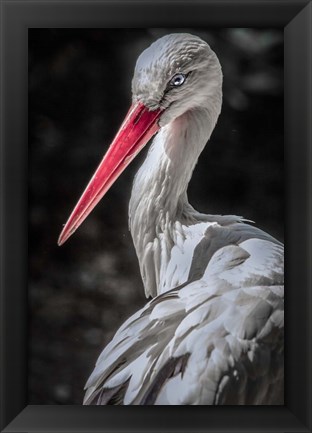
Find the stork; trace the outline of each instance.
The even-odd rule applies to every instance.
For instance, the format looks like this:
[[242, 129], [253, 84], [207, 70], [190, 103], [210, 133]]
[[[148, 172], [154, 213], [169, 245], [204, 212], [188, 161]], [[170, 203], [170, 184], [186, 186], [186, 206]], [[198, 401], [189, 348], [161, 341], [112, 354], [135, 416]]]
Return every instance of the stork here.
[[94, 370], [87, 382], [84, 404], [109, 405], [224, 405], [228, 404], [251, 405], [283, 404], [284, 397], [283, 360], [284, 347], [283, 342], [283, 246], [279, 241], [242, 218], [234, 215], [207, 215], [196, 211], [188, 202], [187, 189], [194, 167], [214, 128], [221, 110], [222, 98], [222, 71], [217, 56], [205, 41], [191, 34], [179, 33], [162, 37], [145, 50], [138, 58], [132, 82], [132, 105], [116, 136], [65, 225], [58, 241], [59, 245], [63, 244], [85, 219], [126, 167], [155, 134], [145, 161], [135, 177], [129, 207], [129, 225], [138, 258], [146, 296], [152, 298], [146, 305], [123, 324], [98, 359]]

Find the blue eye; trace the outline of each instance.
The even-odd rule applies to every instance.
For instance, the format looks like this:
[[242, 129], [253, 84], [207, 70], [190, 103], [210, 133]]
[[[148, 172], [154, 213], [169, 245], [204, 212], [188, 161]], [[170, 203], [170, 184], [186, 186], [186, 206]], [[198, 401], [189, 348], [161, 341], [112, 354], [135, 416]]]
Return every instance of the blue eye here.
[[186, 78], [186, 75], [181, 73], [177, 73], [179, 74], [174, 75], [172, 79], [170, 81], [170, 86], [172, 86], [176, 87], [181, 86], [184, 82]]

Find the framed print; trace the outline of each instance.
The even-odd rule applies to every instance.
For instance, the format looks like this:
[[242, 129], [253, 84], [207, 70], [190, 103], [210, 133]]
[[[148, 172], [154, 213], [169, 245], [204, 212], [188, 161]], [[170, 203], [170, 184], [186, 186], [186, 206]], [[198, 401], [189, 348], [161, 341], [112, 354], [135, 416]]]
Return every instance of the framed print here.
[[[199, 2], [169, 2], [35, 1], [1, 1], [2, 32], [1, 59], [2, 75], [1, 214], [1, 427], [4, 432], [27, 431], [294, 431], [311, 431], [310, 328], [311, 301], [310, 292], [310, 248], [311, 186], [310, 182], [311, 100], [311, 1]], [[163, 325], [166, 314], [143, 294], [154, 297], [152, 282], [161, 279], [161, 274], [151, 277], [144, 266], [148, 245], [133, 247], [127, 219], [127, 209], [133, 176], [149, 154], [144, 150], [118, 180], [118, 186], [105, 197], [106, 205], [99, 207], [69, 241], [69, 237], [107, 190], [93, 183], [63, 229], [57, 246], [58, 235], [109, 142], [117, 143], [123, 133], [132, 137], [141, 122], [147, 122], [117, 166], [112, 166], [107, 182], [110, 186], [141, 147], [162, 125], [167, 107], [178, 107], [172, 101], [145, 111], [153, 101], [136, 102], [136, 80], [132, 82], [133, 104], [118, 134], [113, 138], [129, 108], [132, 73], [137, 58], [144, 50], [146, 62], [150, 57], [149, 44], [161, 40], [179, 45], [181, 36], [168, 39], [167, 34], [191, 34], [191, 44], [209, 44], [219, 58], [223, 73], [223, 101], [222, 110], [209, 144], [200, 158], [189, 189], [192, 204], [201, 211], [221, 214], [240, 213], [286, 244], [286, 297], [285, 368], [283, 399], [275, 399], [278, 385], [271, 386], [270, 399], [224, 398], [224, 403], [206, 403], [196, 397], [185, 397], [169, 390], [161, 394], [165, 379], [185, 374], [189, 353], [183, 353], [175, 365], [164, 364], [149, 391], [128, 395], [129, 379], [123, 372], [125, 360], [115, 359], [109, 368], [114, 372], [110, 387], [97, 388], [100, 375], [91, 380], [83, 405], [84, 385], [100, 353], [126, 319], [142, 307], [141, 317], [152, 312]], [[194, 251], [185, 285], [175, 277], [173, 286], [181, 292], [204, 275], [197, 264], [202, 261], [202, 242]], [[172, 73], [164, 91], [165, 101], [192, 80], [192, 71], [179, 69]], [[132, 191], [132, 205], [139, 209], [144, 183]], [[130, 207], [130, 231], [141, 232], [146, 217], [136, 223]], [[217, 215], [222, 234], [228, 224], [243, 224], [240, 219], [227, 222]], [[207, 84], [218, 82], [217, 75], [202, 81], [200, 96]], [[278, 263], [271, 260], [272, 273], [278, 275]], [[160, 67], [151, 77], [161, 83]], [[155, 178], [152, 184], [162, 190], [164, 183]], [[157, 294], [164, 309], [165, 290]], [[229, 243], [238, 249], [241, 241], [235, 238]], [[103, 177], [101, 165], [93, 181]], [[199, 406], [181, 410], [178, 404]], [[141, 279], [136, 254], [139, 258], [145, 289]], [[116, 383], [118, 372], [126, 381]], [[127, 405], [119, 410], [106, 405]], [[266, 234], [260, 234], [260, 241], [267, 242]], [[153, 350], [154, 344], [148, 347], [149, 357]], [[155, 196], [148, 201], [153, 203], [160, 198]], [[165, 278], [158, 287], [169, 284]], [[139, 344], [148, 340], [142, 334]], [[143, 178], [152, 171], [150, 164]], [[157, 342], [162, 341], [159, 327]], [[203, 213], [191, 214], [203, 219]], [[116, 348], [124, 341], [122, 334]]]

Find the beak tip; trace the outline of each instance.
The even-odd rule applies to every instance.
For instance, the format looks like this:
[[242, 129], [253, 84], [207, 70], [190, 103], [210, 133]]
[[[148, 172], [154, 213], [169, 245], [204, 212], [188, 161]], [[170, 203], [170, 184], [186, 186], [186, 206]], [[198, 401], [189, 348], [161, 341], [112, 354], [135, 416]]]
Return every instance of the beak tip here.
[[62, 246], [66, 241], [68, 239], [68, 235], [67, 237], [66, 234], [62, 231], [58, 239], [57, 244], [58, 246]]
[[79, 226], [72, 224], [74, 223], [67, 223], [64, 227], [58, 239], [57, 244], [59, 246], [61, 246], [71, 237], [78, 227]]

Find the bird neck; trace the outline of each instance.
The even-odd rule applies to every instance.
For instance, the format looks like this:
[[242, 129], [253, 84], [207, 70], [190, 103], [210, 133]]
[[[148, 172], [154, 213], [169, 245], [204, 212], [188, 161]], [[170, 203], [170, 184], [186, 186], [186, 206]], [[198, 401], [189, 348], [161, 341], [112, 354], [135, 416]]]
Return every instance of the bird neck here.
[[161, 273], [164, 274], [170, 259], [170, 253], [176, 241], [175, 236], [175, 223], [194, 223], [188, 210], [193, 209], [189, 204], [187, 198], [187, 187], [199, 156], [211, 134], [217, 120], [221, 107], [221, 102], [219, 107], [215, 103], [211, 109], [207, 107], [194, 109], [187, 112], [162, 128], [152, 143], [145, 161], [139, 170], [135, 178], [129, 206], [129, 224], [140, 266], [141, 273], [145, 289], [146, 296], [155, 296], [160, 293]]

